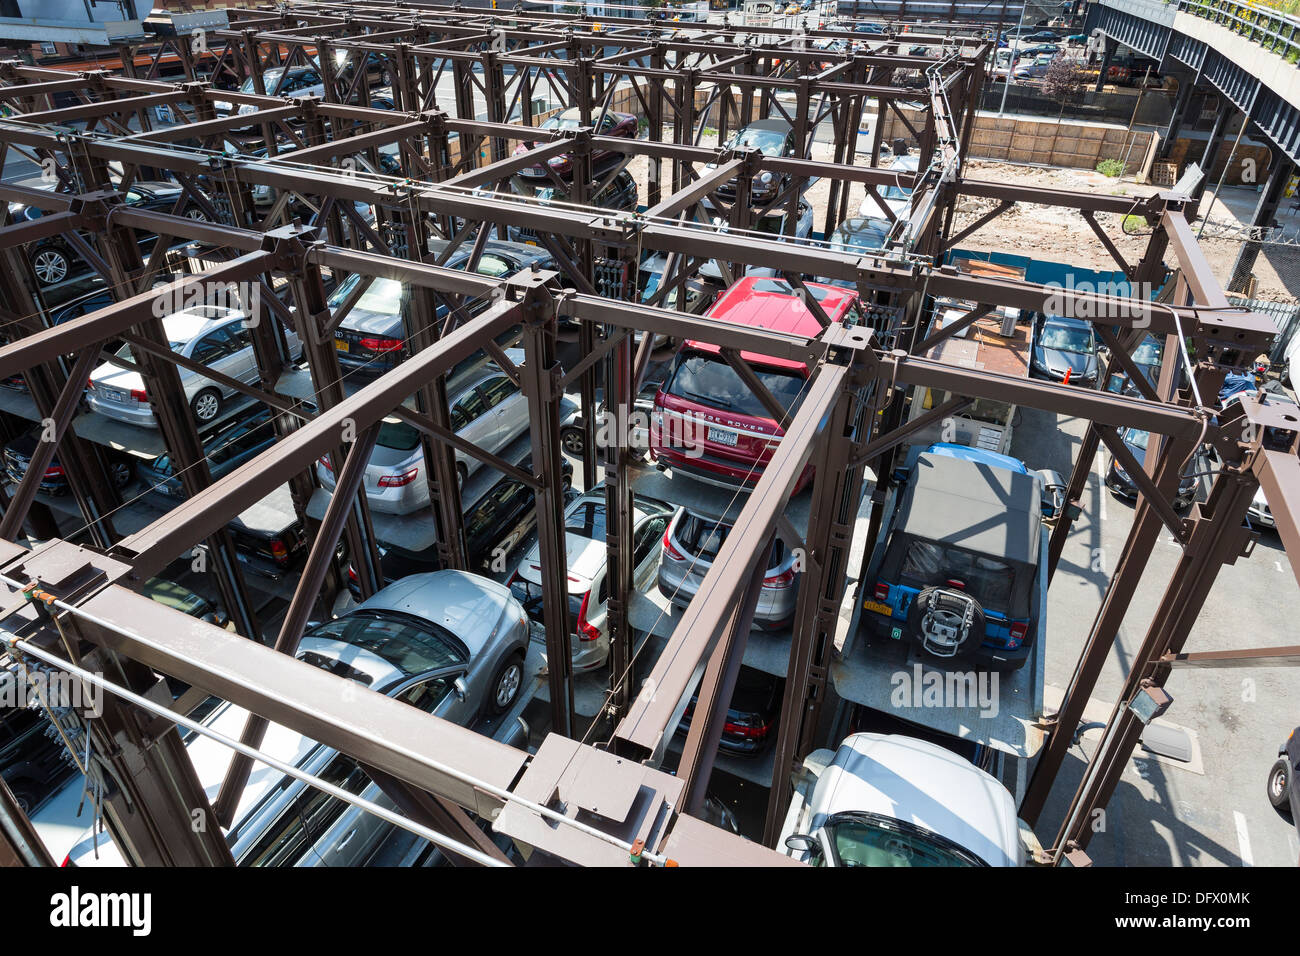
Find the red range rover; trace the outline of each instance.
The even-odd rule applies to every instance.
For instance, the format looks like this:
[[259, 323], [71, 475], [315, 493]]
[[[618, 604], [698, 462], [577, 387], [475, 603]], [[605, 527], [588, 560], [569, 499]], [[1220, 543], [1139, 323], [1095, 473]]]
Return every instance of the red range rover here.
[[[681, 346], [664, 383], [656, 394], [650, 438], [651, 454], [663, 464], [707, 482], [732, 487], [756, 484], [784, 432], [741, 378], [723, 358], [717, 345], [689, 340]], [[787, 282], [774, 278], [746, 277], [735, 283], [720, 297], [707, 314], [711, 318], [749, 327], [813, 336], [821, 330], [818, 321]], [[774, 397], [794, 415], [810, 372], [805, 363], [748, 352], [740, 353]], [[853, 290], [808, 282], [807, 287], [832, 321], [858, 321], [857, 297]], [[796, 493], [806, 485], [813, 472], [810, 464], [801, 475]]]

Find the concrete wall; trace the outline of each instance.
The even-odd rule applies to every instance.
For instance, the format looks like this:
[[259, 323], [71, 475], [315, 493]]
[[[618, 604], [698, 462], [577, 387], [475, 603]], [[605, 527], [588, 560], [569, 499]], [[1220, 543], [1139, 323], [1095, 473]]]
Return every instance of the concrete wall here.
[[[1122, 126], [1066, 120], [1059, 123], [1054, 119], [1019, 116], [1001, 116], [980, 112], [977, 116], [970, 149], [971, 158], [1093, 169], [1104, 159], [1127, 160], [1126, 175], [1138, 175], [1146, 169], [1155, 145], [1155, 133], [1138, 130], [1130, 131]], [[915, 145], [906, 127], [889, 111], [884, 121], [884, 136], [886, 143], [898, 135]], [[914, 126], [919, 118], [904, 110]]]

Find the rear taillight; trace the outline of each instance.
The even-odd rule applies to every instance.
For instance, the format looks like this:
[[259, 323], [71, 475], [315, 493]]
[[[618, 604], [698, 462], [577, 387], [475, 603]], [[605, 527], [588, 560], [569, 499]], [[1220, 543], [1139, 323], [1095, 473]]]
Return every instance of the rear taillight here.
[[677, 549], [672, 546], [670, 537], [671, 533], [671, 527], [664, 533], [663, 544], [663, 549], [666, 555], [674, 560], [680, 561], [684, 559], [684, 555], [680, 553]]
[[332, 474], [333, 470], [332, 465], [329, 459], [328, 455], [323, 455], [318, 460], [319, 464]]
[[792, 568], [771, 576], [765, 577], [763, 581], [763, 587], [771, 589], [780, 589], [790, 587], [793, 583], [795, 579], [795, 573]]
[[384, 353], [398, 350], [402, 347], [403, 341], [399, 339], [383, 338], [377, 338], [371, 337], [361, 339], [360, 344], [363, 348], [373, 352]]
[[46, 478], [61, 478], [64, 474], [62, 467], [58, 465], [52, 465], [47, 468], [45, 475]]
[[403, 473], [395, 475], [388, 475], [380, 477], [377, 483], [380, 488], [402, 487], [414, 481], [418, 472], [418, 468], [413, 468]]
[[874, 588], [874, 592], [875, 600], [882, 603], [887, 602], [890, 594], [890, 587], [886, 582], [877, 581]]
[[575, 629], [580, 641], [594, 641], [600, 637], [600, 632], [596, 627], [587, 621], [586, 616], [591, 593], [589, 590], [584, 594], [579, 611]]
[[147, 404], [149, 401], [146, 391], [142, 389], [131, 389], [130, 394], [131, 398], [141, 404]]
[[766, 724], [751, 726], [749, 725], [726, 722], [724, 726], [724, 732], [731, 735], [753, 740], [760, 740], [766, 737], [771, 726]]
[[359, 578], [354, 567], [350, 564], [347, 569], [347, 574], [350, 581], [357, 582]]
[[1027, 636], [1028, 626], [1028, 621], [1016, 621], [1011, 624], [1009, 630], [1009, 636], [1006, 642], [1007, 649], [1015, 649], [1019, 647]]
[[93, 391], [95, 388], [95, 384], [92, 379], [88, 379], [86, 385], [87, 389]]
[[287, 565], [289, 556], [289, 552], [283, 541], [279, 537], [271, 539], [270, 548], [271, 554], [276, 563], [282, 566]]

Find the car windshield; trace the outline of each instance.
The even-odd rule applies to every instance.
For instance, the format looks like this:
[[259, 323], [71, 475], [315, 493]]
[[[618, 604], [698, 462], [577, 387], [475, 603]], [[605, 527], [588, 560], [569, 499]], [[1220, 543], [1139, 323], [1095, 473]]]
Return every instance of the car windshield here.
[[834, 233], [831, 242], [831, 250], [836, 251], [873, 250], [882, 248], [885, 244], [891, 226], [887, 221], [856, 224], [853, 228], [842, 227]]
[[540, 128], [550, 130], [576, 130], [581, 126], [580, 114], [567, 111], [549, 118], [541, 124]]
[[1014, 572], [1011, 566], [1002, 561], [937, 542], [914, 539], [908, 547], [901, 570], [903, 576], [919, 587], [944, 586], [950, 581], [960, 581], [964, 591], [973, 597], [986, 609], [1005, 614], [1009, 607], [1014, 581]]
[[1088, 354], [1093, 351], [1093, 341], [1090, 329], [1048, 324], [1043, 329], [1040, 343], [1043, 348], [1075, 353]]
[[[382, 315], [395, 315], [400, 313], [405, 290], [403, 283], [397, 280], [384, 278], [375, 278], [357, 302], [355, 308]], [[348, 277], [329, 297], [328, 304], [333, 308], [338, 307], [350, 296], [363, 277], [358, 273]]]
[[1149, 434], [1147, 431], [1133, 428], [1127, 428], [1123, 435], [1123, 441], [1127, 444], [1140, 449], [1146, 450], [1148, 444]]
[[309, 633], [308, 637], [331, 639], [371, 652], [407, 675], [414, 675], [463, 663], [467, 657], [453, 642], [434, 632], [435, 625], [430, 621], [421, 626], [403, 616], [384, 614], [372, 611], [357, 611], [321, 625]]
[[1162, 346], [1153, 338], [1147, 338], [1133, 353], [1132, 358], [1136, 364], [1150, 366], [1157, 365], [1161, 362]]
[[860, 813], [847, 818], [834, 818], [826, 825], [836, 865], [846, 867], [931, 867], [980, 866], [986, 864], [954, 843], [917, 826], [874, 814]]
[[786, 132], [762, 128], [747, 127], [736, 134], [728, 144], [727, 148], [737, 148], [741, 147], [756, 148], [765, 156], [780, 156], [784, 153], [787, 136]]
[[[718, 357], [699, 352], [688, 351], [681, 354], [666, 387], [668, 393], [713, 407], [758, 418], [771, 418], [770, 414], [764, 405], [732, 367]], [[788, 413], [793, 414], [798, 408], [804, 378], [795, 371], [770, 368], [751, 362], [750, 366], [757, 377]]]

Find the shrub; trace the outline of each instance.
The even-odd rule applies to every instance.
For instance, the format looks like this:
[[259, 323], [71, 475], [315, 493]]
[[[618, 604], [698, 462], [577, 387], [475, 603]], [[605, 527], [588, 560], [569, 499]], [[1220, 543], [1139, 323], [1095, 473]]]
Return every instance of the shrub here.
[[1115, 159], [1105, 159], [1098, 163], [1096, 167], [1097, 171], [1108, 177], [1115, 178], [1121, 176], [1124, 170], [1124, 165], [1122, 161]]

